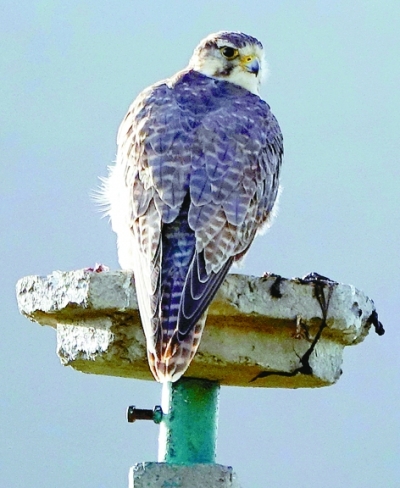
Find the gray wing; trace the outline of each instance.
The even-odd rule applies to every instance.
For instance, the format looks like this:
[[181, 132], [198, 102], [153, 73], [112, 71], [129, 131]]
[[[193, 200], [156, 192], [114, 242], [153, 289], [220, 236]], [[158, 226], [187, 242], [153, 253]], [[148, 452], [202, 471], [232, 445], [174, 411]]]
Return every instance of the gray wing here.
[[283, 141], [279, 126], [268, 105], [257, 96], [229, 83], [218, 82], [220, 91], [227, 92], [231, 97], [224, 96], [230, 103], [224, 103], [217, 109], [206, 114], [196, 132], [196, 149], [192, 164], [190, 184], [191, 206], [189, 213], [189, 225], [195, 230], [197, 253], [204, 252], [206, 272], [218, 272], [230, 256], [238, 260], [248, 249], [257, 232], [268, 222], [277, 197], [279, 186], [279, 173], [283, 155]]
[[[279, 172], [283, 154], [283, 143], [280, 128], [268, 105], [258, 97], [234, 85], [207, 78], [199, 88], [205, 91], [203, 98], [208, 100], [212, 95], [216, 101], [215, 106], [202, 115], [201, 123], [195, 128], [190, 179], [190, 207], [188, 217], [189, 227], [195, 231], [196, 251], [184, 290], [178, 321], [180, 332], [189, 331], [200, 314], [209, 304], [221, 284], [233, 261], [241, 258], [247, 251], [257, 232], [267, 225], [276, 200], [279, 187]], [[191, 105], [186, 97], [185, 102], [186, 111]]]
[[[160, 83], [144, 91], [133, 103], [119, 129], [117, 141], [118, 145], [117, 165], [120, 169], [119, 174], [128, 193], [122, 206], [129, 208], [129, 215], [123, 226], [130, 228], [123, 236], [131, 235], [129, 247], [135, 249], [130, 254], [130, 266], [134, 271], [136, 288], [143, 326], [146, 336], [149, 349], [154, 353], [160, 341], [162, 294], [161, 286], [162, 259], [169, 254], [163, 247], [162, 233], [164, 228], [176, 220], [182, 207], [183, 201], [188, 190], [191, 160], [190, 153], [191, 149], [188, 135], [191, 130], [175, 99], [173, 90], [164, 83]], [[124, 256], [120, 253], [120, 261], [125, 262]], [[123, 254], [125, 250], [120, 246]]]

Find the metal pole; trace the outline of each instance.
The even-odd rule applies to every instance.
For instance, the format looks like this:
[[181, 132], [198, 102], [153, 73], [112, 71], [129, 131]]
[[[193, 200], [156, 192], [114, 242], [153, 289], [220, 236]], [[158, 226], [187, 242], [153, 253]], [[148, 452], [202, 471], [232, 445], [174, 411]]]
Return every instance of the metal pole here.
[[182, 464], [187, 465], [199, 463], [214, 463], [216, 455], [219, 389], [219, 383], [202, 379], [190, 378], [182, 378], [175, 383], [163, 383], [162, 402], [163, 417], [160, 426], [158, 461], [173, 464]]

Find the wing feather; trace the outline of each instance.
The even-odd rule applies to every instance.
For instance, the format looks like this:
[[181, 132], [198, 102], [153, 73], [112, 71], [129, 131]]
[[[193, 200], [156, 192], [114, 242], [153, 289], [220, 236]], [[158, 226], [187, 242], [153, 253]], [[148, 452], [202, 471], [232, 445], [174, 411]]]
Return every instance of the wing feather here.
[[180, 309], [178, 319], [178, 337], [179, 341], [183, 341], [201, 317], [211, 302], [229, 270], [232, 263], [232, 257], [226, 261], [223, 267], [216, 273], [212, 272], [208, 273], [206, 269], [204, 257], [202, 253], [198, 254], [196, 252], [189, 270], [183, 291]]

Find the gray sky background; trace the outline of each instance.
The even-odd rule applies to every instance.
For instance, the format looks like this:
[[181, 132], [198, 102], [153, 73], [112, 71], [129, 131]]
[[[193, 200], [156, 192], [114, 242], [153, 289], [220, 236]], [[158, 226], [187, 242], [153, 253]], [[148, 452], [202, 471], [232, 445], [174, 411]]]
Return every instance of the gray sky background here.
[[0, 210], [2, 271], [0, 365], [0, 487], [17, 488], [24, 486], [47, 488], [109, 488], [127, 485], [128, 468], [136, 462], [156, 459], [158, 428], [147, 423], [126, 424], [124, 411], [129, 404], [151, 407], [159, 402], [161, 388], [155, 383], [85, 375], [61, 366], [55, 352], [56, 338], [53, 330], [42, 328], [18, 315], [14, 285], [21, 276], [82, 268], [100, 262], [117, 269], [115, 238], [106, 220], [102, 220], [89, 196], [115, 155], [115, 132], [130, 103], [143, 88], [184, 68], [196, 44], [209, 33], [223, 29], [244, 31], [263, 41], [271, 73], [261, 92], [280, 122], [284, 134], [286, 155], [282, 175], [283, 192], [278, 218], [268, 234], [256, 240], [240, 273], [259, 275], [268, 270], [290, 278], [314, 271], [362, 289], [374, 300], [387, 334], [380, 338], [372, 332], [362, 344], [345, 350], [342, 379], [333, 387], [315, 390], [288, 390], [223, 388], [221, 396], [218, 463], [232, 465], [246, 488], [368, 488], [400, 486], [399, 292], [400, 250], [399, 204], [400, 56], [400, 2], [394, 1], [206, 1], [61, 1], [3, 0], [0, 9], [0, 115], [1, 119]]

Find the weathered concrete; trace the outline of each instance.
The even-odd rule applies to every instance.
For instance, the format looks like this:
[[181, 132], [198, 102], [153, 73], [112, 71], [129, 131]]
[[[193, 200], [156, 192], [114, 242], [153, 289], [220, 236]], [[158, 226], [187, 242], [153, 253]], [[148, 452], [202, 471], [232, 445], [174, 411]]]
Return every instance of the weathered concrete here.
[[[355, 287], [328, 281], [287, 280], [275, 275], [257, 278], [243, 275], [228, 275], [211, 306], [200, 348], [186, 375], [218, 381], [223, 385], [296, 388], [325, 386], [336, 383], [341, 373], [343, 347], [360, 343], [369, 331], [375, 308], [373, 302]], [[135, 292], [130, 273], [120, 271], [98, 273], [84, 270], [69, 272], [57, 271], [46, 277], [30, 276], [20, 279], [17, 285], [17, 297], [20, 311], [31, 320], [57, 329], [57, 352], [63, 364], [84, 372], [150, 380], [152, 377], [147, 364], [144, 335], [140, 323]]]
[[130, 468], [129, 479], [129, 488], [164, 488], [169, 487], [180, 488], [184, 488], [188, 487], [193, 488], [240, 488], [235, 475], [231, 467], [214, 464], [197, 464], [189, 466], [165, 464], [166, 463], [139, 463]]

